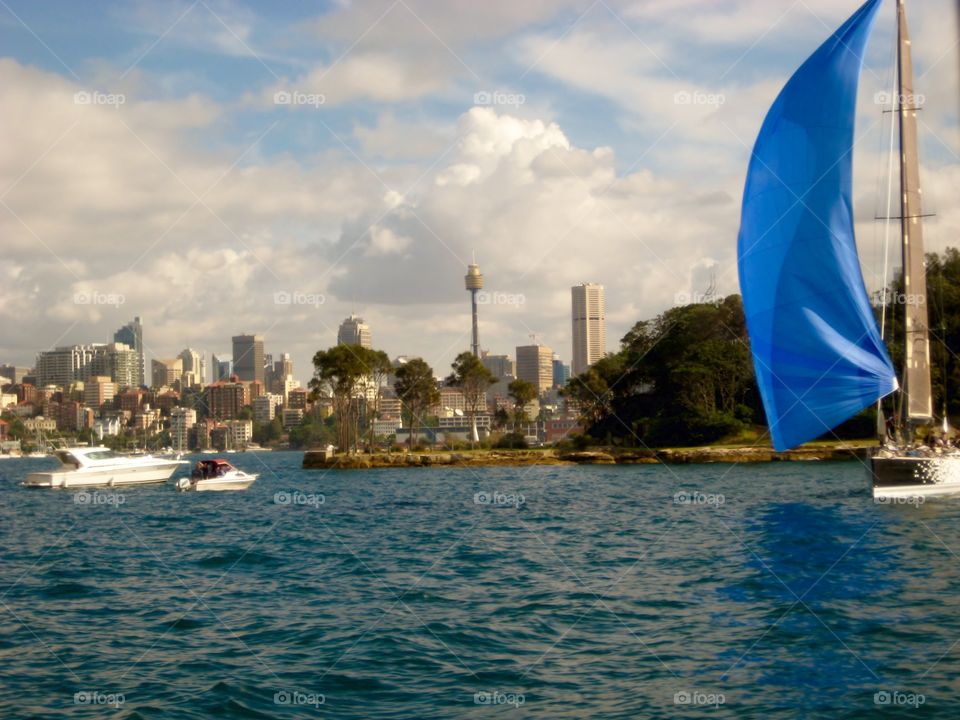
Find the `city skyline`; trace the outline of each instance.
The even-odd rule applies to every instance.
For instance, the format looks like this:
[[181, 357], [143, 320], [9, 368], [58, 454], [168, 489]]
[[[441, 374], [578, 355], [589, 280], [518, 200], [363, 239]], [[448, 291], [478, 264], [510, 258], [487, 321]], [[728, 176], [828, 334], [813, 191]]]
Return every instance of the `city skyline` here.
[[[720, 295], [737, 291], [734, 253], [744, 169], [754, 131], [785, 76], [849, 10], [827, 0], [802, 3], [690, 2], [691, 32], [710, 43], [689, 42], [668, 4], [562, 2], [527, 6], [494, 2], [455, 20], [442, 4], [334, 3], [274, 9], [236, 1], [182, 7], [86, 3], [83, 13], [47, 13], [37, 4], [14, 0], [0, 10], [5, 59], [0, 65], [0, 98], [17, 112], [6, 120], [8, 154], [0, 167], [0, 229], [6, 241], [0, 360], [30, 364], [37, 350], [104, 338], [137, 314], [149, 325], [144, 351], [151, 358], [170, 358], [186, 346], [226, 356], [231, 333], [254, 330], [291, 355], [302, 374], [315, 350], [336, 344], [337, 323], [355, 310], [375, 329], [377, 347], [419, 357], [442, 369], [471, 344], [461, 278], [475, 248], [491, 302], [479, 307], [481, 347], [504, 353], [534, 333], [567, 355], [570, 286], [586, 277], [605, 283], [609, 349], [634, 325], [708, 289], [713, 274]], [[923, 123], [924, 191], [933, 212], [928, 248], [937, 251], [959, 234], [960, 212], [945, 202], [955, 185], [957, 57], [943, 0], [932, 0], [913, 7], [918, 88], [925, 96]], [[864, 67], [855, 169], [862, 193], [855, 199], [861, 243], [874, 239], [875, 187], [889, 123], [875, 97], [887, 90], [892, 7], [883, 7]], [[875, 290], [884, 264], [879, 249], [863, 253], [867, 285]]]

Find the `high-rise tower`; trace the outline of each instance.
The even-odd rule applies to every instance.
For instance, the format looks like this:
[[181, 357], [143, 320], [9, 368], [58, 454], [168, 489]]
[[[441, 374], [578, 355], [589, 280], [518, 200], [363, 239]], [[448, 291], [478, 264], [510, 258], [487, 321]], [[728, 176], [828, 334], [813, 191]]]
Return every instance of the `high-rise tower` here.
[[233, 371], [241, 381], [255, 381], [264, 384], [264, 338], [260, 335], [245, 335], [237, 335], [232, 338], [233, 352]]
[[368, 349], [372, 348], [372, 336], [370, 328], [361, 317], [352, 314], [340, 324], [338, 332], [338, 345], [358, 345]]
[[606, 354], [606, 325], [604, 288], [601, 284], [585, 283], [571, 288], [572, 302], [572, 371], [574, 376], [580, 375]]
[[469, 264], [467, 273], [465, 277], [465, 286], [471, 295], [472, 319], [472, 340], [471, 349], [473, 354], [478, 358], [480, 357], [478, 330], [478, 317], [477, 292], [483, 289], [483, 277], [477, 264], [474, 262]]
[[141, 319], [138, 315], [134, 320], [128, 323], [114, 333], [114, 342], [118, 343], [122, 343], [133, 349], [138, 354], [138, 366], [136, 372], [135, 385], [139, 386], [146, 383], [146, 371], [143, 341], [143, 328]]

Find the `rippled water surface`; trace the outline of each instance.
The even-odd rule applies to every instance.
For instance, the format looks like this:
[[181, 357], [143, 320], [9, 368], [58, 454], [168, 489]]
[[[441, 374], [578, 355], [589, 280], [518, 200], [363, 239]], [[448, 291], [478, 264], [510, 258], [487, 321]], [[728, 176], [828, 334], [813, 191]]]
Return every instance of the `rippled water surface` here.
[[[0, 717], [291, 718], [680, 717], [960, 717], [960, 499], [890, 507], [872, 503], [860, 463], [386, 470], [331, 473], [301, 470], [297, 452], [233, 455], [239, 467], [262, 475], [246, 493], [180, 493], [169, 485], [90, 493], [26, 490], [17, 485], [27, 472], [54, 464], [48, 460], [5, 460], [0, 467]], [[496, 493], [501, 505], [477, 503]]]

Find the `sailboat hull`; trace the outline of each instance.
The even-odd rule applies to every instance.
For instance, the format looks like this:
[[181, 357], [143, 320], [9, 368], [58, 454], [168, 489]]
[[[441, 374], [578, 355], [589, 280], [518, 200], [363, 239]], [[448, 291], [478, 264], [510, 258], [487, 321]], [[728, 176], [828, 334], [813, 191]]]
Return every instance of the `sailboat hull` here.
[[871, 459], [873, 494], [876, 499], [960, 494], [960, 456], [914, 457], [899, 455], [890, 457], [875, 457]]

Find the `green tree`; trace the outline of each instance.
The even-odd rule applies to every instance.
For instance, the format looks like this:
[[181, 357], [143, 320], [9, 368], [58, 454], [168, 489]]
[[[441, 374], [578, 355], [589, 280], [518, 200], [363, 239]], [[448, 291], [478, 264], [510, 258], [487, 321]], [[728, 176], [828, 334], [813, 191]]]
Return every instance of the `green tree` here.
[[[325, 350], [318, 351], [313, 357], [314, 377], [310, 380], [309, 385], [314, 400], [321, 396], [330, 396], [337, 420], [338, 430], [337, 444], [340, 452], [348, 452], [352, 447], [355, 424], [354, 420], [355, 406], [354, 400], [365, 371], [365, 366], [360, 357], [360, 346], [338, 345]], [[291, 430], [291, 445], [294, 441], [294, 434]]]
[[360, 347], [361, 359], [366, 368], [364, 379], [365, 386], [364, 390], [367, 401], [367, 411], [366, 415], [368, 435], [368, 448], [372, 448], [374, 441], [374, 421], [380, 417], [380, 405], [382, 397], [382, 391], [387, 377], [392, 371], [392, 365], [387, 354], [383, 351]]
[[762, 417], [757, 389], [755, 385], [742, 306], [739, 296], [731, 296], [719, 302], [672, 308], [653, 320], [638, 322], [623, 338], [619, 352], [603, 358], [581, 375], [571, 379], [564, 389], [564, 395], [578, 403], [589, 434], [596, 439], [628, 444], [685, 445], [712, 442], [741, 428], [743, 423]]
[[490, 386], [495, 383], [496, 379], [487, 367], [483, 365], [479, 359], [470, 352], [463, 352], [458, 355], [452, 364], [453, 373], [446, 380], [446, 385], [458, 388], [463, 395], [467, 413], [471, 420], [471, 424], [475, 429], [475, 419], [480, 410], [486, 408], [486, 393]]
[[417, 430], [419, 426], [425, 424], [425, 416], [429, 408], [440, 401], [440, 396], [432, 368], [421, 358], [413, 358], [396, 370], [395, 390], [402, 403], [403, 411], [407, 416], [411, 431], [410, 440], [411, 447], [416, 445], [417, 439]]
[[339, 345], [317, 352], [313, 357], [314, 375], [309, 384], [314, 401], [322, 395], [331, 398], [337, 421], [338, 435], [338, 446], [341, 452], [356, 451], [356, 444], [361, 432], [359, 425], [360, 398], [366, 398], [368, 427], [372, 430], [372, 420], [378, 413], [380, 396], [383, 380], [390, 371], [389, 359], [385, 352], [354, 345]]
[[537, 391], [535, 386], [531, 383], [522, 379], [515, 379], [508, 384], [508, 394], [514, 402], [514, 425], [515, 429], [519, 426], [526, 420], [526, 406], [537, 397]]

